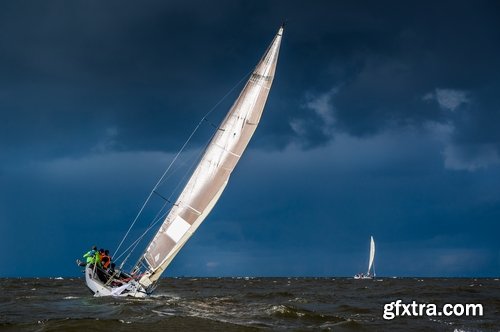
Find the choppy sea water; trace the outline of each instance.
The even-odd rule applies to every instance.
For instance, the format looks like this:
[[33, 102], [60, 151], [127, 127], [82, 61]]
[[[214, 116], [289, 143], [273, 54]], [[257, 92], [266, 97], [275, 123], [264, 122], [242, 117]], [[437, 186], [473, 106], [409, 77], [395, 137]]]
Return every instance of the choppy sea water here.
[[[164, 278], [152, 297], [145, 299], [119, 298], [95, 298], [85, 287], [83, 278], [37, 278], [29, 279], [9, 278], [0, 280], [0, 331], [162, 331], [166, 330], [183, 331], [211, 330], [216, 331], [287, 330], [380, 331], [500, 331], [500, 281], [496, 279], [477, 279], [383, 278], [372, 280], [356, 280], [345, 278]], [[481, 303], [484, 309], [484, 317], [397, 317], [390, 321], [382, 319], [384, 304], [399, 299], [408, 304], [414, 300], [420, 303], [434, 303], [440, 306], [446, 303]]]

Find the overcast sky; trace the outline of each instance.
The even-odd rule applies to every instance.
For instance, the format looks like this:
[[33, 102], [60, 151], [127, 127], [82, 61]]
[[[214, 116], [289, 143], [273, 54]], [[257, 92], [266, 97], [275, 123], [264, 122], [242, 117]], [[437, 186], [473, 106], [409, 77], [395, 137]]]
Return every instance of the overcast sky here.
[[[377, 243], [376, 270], [382, 276], [499, 276], [500, 264], [500, 5], [494, 1], [405, 2], [393, 1], [214, 1], [86, 1], [13, 1], [0, 3], [0, 250], [3, 254], [0, 276], [60, 276], [81, 275], [73, 261], [95, 244], [114, 251], [153, 185], [204, 114], [253, 69], [282, 22], [287, 20], [276, 75], [261, 123], [219, 203], [167, 270], [166, 276], [351, 276], [366, 269], [370, 234]], [[188, 157], [203, 147], [213, 129], [208, 121], [188, 147]], [[218, 124], [238, 93], [239, 85], [208, 119]], [[167, 195], [173, 188], [162, 188]]]

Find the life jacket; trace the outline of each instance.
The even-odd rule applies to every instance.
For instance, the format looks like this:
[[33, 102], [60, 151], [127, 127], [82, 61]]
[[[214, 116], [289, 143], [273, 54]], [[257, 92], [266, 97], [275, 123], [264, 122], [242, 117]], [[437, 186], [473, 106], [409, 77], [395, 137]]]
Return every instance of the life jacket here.
[[86, 263], [89, 264], [94, 264], [95, 262], [96, 251], [94, 250], [92, 250], [83, 255], [84, 258], [86, 258]]
[[97, 251], [95, 254], [94, 258], [95, 262], [95, 265], [96, 263], [99, 267], [101, 264], [101, 256], [100, 252]]
[[102, 267], [105, 269], [107, 269], [109, 266], [111, 262], [111, 257], [105, 254], [101, 257]]

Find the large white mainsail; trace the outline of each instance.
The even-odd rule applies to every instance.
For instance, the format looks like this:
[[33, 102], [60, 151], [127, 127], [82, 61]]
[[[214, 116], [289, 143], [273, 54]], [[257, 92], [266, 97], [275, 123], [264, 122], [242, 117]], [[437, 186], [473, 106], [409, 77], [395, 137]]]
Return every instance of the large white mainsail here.
[[373, 237], [374, 236], [371, 236], [370, 247], [370, 252], [368, 270], [367, 275], [370, 275], [370, 270], [372, 269], [374, 261], [375, 253], [375, 243]]
[[147, 247], [142, 257], [147, 266], [147, 270], [138, 282], [146, 288], [155, 283], [182, 247], [208, 215], [218, 200], [227, 185], [230, 176], [258, 125], [262, 113], [273, 81], [283, 32], [283, 25], [279, 30], [266, 52], [255, 68], [248, 81], [212, 139], [194, 172], [161, 226], [159, 230]]

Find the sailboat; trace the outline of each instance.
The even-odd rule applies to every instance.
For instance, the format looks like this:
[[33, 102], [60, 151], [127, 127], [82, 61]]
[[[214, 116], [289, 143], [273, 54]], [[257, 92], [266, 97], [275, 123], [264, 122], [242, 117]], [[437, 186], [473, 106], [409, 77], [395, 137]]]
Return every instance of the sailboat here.
[[370, 249], [369, 260], [368, 269], [366, 274], [362, 273], [356, 274], [353, 279], [372, 279], [376, 276], [375, 271], [374, 259], [375, 257], [375, 243], [372, 235], [370, 238]]
[[200, 160], [180, 194], [163, 221], [156, 234], [148, 245], [131, 271], [127, 272], [122, 270], [123, 263], [110, 275], [103, 277], [95, 265], [88, 264], [85, 269], [86, 286], [97, 296], [120, 296], [145, 297], [151, 294], [156, 287], [159, 279], [174, 258], [205, 219], [218, 201], [228, 182], [230, 176], [255, 131], [260, 119], [274, 78], [284, 26], [282, 25], [264, 54], [256, 66], [242, 90], [207, 146]]

